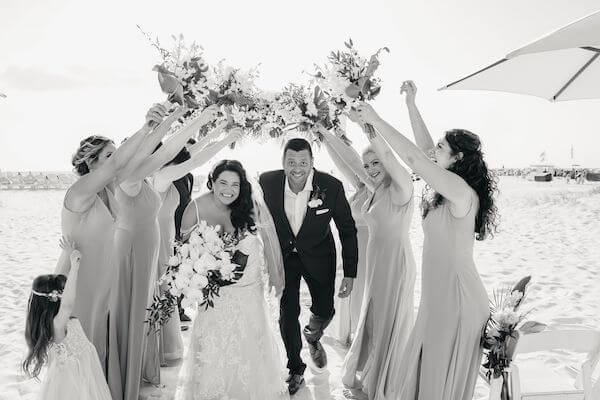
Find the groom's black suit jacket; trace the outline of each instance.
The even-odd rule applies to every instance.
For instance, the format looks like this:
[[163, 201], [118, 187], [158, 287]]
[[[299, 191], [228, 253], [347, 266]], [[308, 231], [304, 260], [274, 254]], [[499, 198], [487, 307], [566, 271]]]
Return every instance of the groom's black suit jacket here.
[[295, 247], [302, 262], [310, 276], [323, 283], [329, 282], [335, 279], [336, 269], [336, 252], [334, 240], [330, 227], [332, 217], [337, 227], [342, 247], [343, 268], [345, 277], [356, 278], [358, 257], [357, 232], [350, 208], [341, 182], [330, 175], [315, 170], [313, 180], [313, 190], [309, 199], [315, 194], [321, 193], [322, 204], [314, 208], [308, 207], [301, 227], [296, 237], [293, 232], [285, 212], [284, 205], [285, 175], [283, 170], [265, 172], [260, 176], [259, 181], [263, 191], [265, 201], [273, 217], [282, 251], [284, 262], [290, 256]]

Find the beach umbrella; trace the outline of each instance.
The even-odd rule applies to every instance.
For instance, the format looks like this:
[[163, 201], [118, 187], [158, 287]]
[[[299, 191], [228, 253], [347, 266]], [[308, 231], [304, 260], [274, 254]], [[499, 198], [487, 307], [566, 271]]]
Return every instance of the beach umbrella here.
[[600, 10], [590, 15], [563, 27], [529, 44], [510, 53], [505, 57], [489, 66], [447, 85], [440, 89], [481, 90], [508, 92], [532, 95], [554, 101], [600, 98]]

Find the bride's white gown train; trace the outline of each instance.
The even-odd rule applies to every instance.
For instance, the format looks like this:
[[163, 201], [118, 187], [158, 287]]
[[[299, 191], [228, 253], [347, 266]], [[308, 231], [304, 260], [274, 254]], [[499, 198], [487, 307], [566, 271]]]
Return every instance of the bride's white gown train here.
[[280, 340], [273, 318], [269, 313], [265, 296], [262, 272], [264, 261], [261, 241], [257, 235], [248, 234], [237, 245], [238, 250], [249, 256], [243, 276], [238, 282], [220, 289], [219, 297], [215, 297], [214, 308], [200, 308], [195, 317], [188, 350], [180, 373], [176, 396], [176, 400], [206, 400], [210, 399], [231, 400], [264, 400], [289, 398], [285, 384], [285, 363], [282, 357]]

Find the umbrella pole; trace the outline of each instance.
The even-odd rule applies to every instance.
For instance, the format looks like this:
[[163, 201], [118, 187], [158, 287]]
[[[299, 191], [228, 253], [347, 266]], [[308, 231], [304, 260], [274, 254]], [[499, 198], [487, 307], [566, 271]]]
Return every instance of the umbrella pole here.
[[596, 52], [587, 63], [578, 70], [576, 74], [572, 76], [569, 80], [552, 98], [553, 101], [556, 101], [561, 94], [584, 72], [600, 55], [600, 52]]

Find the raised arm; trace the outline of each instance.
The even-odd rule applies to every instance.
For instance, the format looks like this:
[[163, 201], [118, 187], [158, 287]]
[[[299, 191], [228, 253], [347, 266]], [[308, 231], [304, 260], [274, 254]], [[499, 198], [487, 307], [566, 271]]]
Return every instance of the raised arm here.
[[430, 160], [428, 156], [407, 138], [380, 117], [369, 104], [362, 102], [358, 108], [358, 114], [361, 120], [374, 126], [377, 130], [406, 164], [419, 175], [438, 192], [451, 202], [458, 214], [462, 215], [466, 214], [470, 205], [470, 196], [471, 190], [467, 183], [457, 175], [439, 166]]
[[364, 169], [361, 158], [353, 147], [346, 144], [339, 137], [323, 129], [321, 131], [324, 138], [324, 144], [335, 165], [349, 182], [358, 190], [363, 186], [367, 186], [369, 190], [373, 189], [369, 178]]
[[163, 168], [154, 175], [154, 187], [157, 191], [162, 192], [166, 191], [172, 182], [184, 176], [191, 171], [201, 166], [207, 162], [224, 148], [234, 142], [240, 139], [243, 131], [239, 128], [235, 128], [228, 133], [223, 139], [202, 149], [195, 147], [195, 153], [192, 153], [190, 159], [180, 164], [168, 166]]
[[370, 125], [366, 125], [365, 133], [380, 161], [382, 162], [385, 169], [392, 179], [391, 190], [392, 201], [398, 205], [404, 205], [409, 201], [413, 193], [413, 184], [411, 176], [397, 159], [389, 146], [381, 136]]
[[134, 179], [143, 163], [150, 157], [163, 138], [168, 132], [171, 126], [178, 118], [182, 116], [185, 111], [184, 107], [179, 107], [166, 118], [145, 136], [143, 142], [139, 147], [135, 155], [122, 171], [120, 171], [117, 177], [117, 181], [120, 183], [129, 180], [134, 181], [138, 181], [142, 179]]
[[417, 146], [426, 154], [431, 151], [435, 146], [428, 129], [420, 114], [415, 102], [417, 88], [413, 81], [404, 81], [401, 87], [401, 93], [406, 94], [406, 102], [409, 114], [411, 125]]
[[77, 250], [73, 248], [73, 244], [60, 244], [69, 255], [70, 263], [71, 267], [67, 279], [62, 295], [59, 311], [55, 317], [53, 322], [54, 328], [54, 338], [57, 343], [64, 339], [66, 332], [66, 325], [70, 317], [74, 307], [76, 296], [76, 291], [78, 274], [81, 258], [81, 253]]
[[[64, 204], [67, 209], [76, 212], [82, 212], [88, 209], [95, 199], [96, 194], [110, 182], [124, 169], [140, 146], [146, 135], [150, 130], [150, 125], [161, 123], [164, 113], [161, 105], [154, 105], [148, 112], [146, 116], [146, 121], [143, 127], [121, 146], [108, 158], [104, 164], [79, 178], [69, 189], [65, 195]], [[62, 257], [62, 265], [66, 262], [65, 257]]]
[[[200, 128], [206, 124], [213, 121], [216, 117], [218, 110], [214, 107], [208, 107], [192, 122], [183, 128], [161, 146], [156, 152], [150, 154], [143, 162], [126, 180], [129, 182], [137, 182], [151, 175], [172, 159], [185, 145], [190, 138], [197, 133]], [[155, 149], [160, 140], [153, 144]]]

